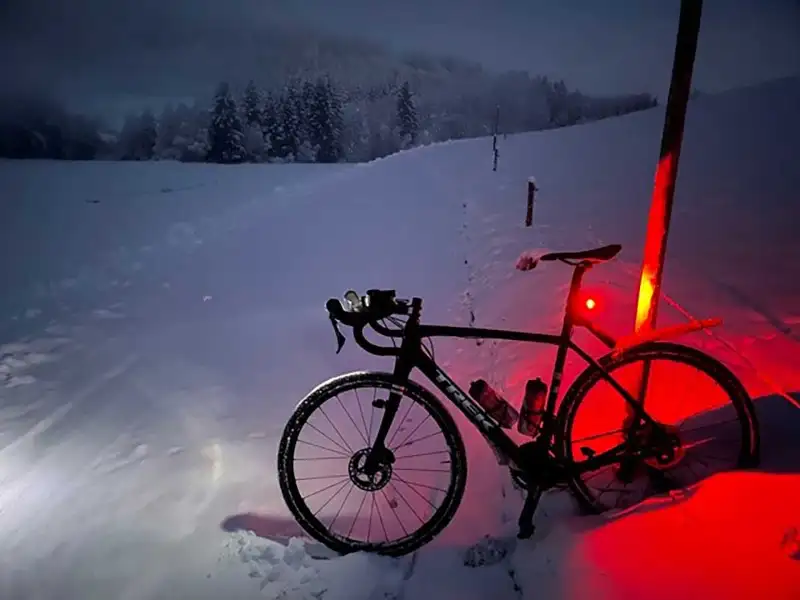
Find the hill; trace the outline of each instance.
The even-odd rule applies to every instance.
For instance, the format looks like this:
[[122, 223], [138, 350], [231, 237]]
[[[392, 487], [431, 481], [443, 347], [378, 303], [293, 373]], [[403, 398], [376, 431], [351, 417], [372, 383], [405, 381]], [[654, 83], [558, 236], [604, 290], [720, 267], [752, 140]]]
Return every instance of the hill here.
[[[522, 274], [512, 268], [520, 251], [574, 249], [615, 242], [624, 244], [619, 260], [595, 269], [589, 283], [600, 292], [602, 322], [618, 332], [631, 327], [642, 240], [663, 115], [660, 109], [560, 130], [510, 136], [502, 141], [499, 170], [492, 173], [490, 138], [431, 145], [361, 165], [323, 167], [308, 165], [233, 166], [84, 163], [0, 163], [0, 188], [16, 190], [1, 200], [2, 275], [12, 274], [15, 301], [4, 300], [2, 438], [0, 546], [3, 597], [84, 597], [89, 586], [97, 596], [151, 598], [178, 593], [195, 598], [322, 597], [355, 600], [381, 597], [496, 598], [676, 598], [756, 596], [766, 588], [776, 600], [791, 600], [800, 585], [796, 559], [800, 414], [780, 395], [800, 391], [797, 365], [800, 286], [791, 271], [800, 253], [795, 228], [798, 212], [794, 143], [800, 134], [800, 78], [698, 99], [690, 107], [668, 256], [663, 324], [683, 319], [676, 305], [697, 316], [722, 316], [726, 325], [712, 335], [687, 338], [732, 366], [757, 401], [763, 436], [763, 464], [758, 472], [715, 475], [681, 498], [646, 503], [623, 517], [577, 518], [564, 495], [550, 494], [543, 503], [537, 536], [476, 569], [464, 566], [465, 551], [507, 541], [521, 499], [478, 435], [463, 427], [471, 468], [464, 502], [449, 529], [412, 559], [382, 560], [361, 556], [323, 561], [302, 540], [278, 493], [273, 461], [282, 425], [302, 395], [324, 378], [349, 369], [389, 366], [349, 345], [337, 356], [323, 301], [350, 288], [390, 287], [425, 299], [425, 320], [469, 323], [471, 310], [478, 325], [555, 329], [568, 273], [557, 265]], [[441, 341], [435, 355], [460, 383], [482, 375], [516, 403], [526, 377], [548, 374], [553, 355], [518, 347]], [[525, 181], [533, 174], [541, 187], [532, 229], [523, 227]]]

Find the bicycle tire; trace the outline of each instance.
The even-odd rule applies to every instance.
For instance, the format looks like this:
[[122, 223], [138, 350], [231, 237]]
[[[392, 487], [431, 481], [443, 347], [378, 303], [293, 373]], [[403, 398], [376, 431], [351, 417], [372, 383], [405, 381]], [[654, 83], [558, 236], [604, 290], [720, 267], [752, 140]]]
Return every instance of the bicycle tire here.
[[[395, 557], [405, 555], [418, 549], [432, 540], [447, 526], [454, 516], [463, 497], [467, 474], [467, 457], [462, 437], [452, 417], [436, 396], [420, 385], [412, 381], [399, 385], [394, 375], [383, 372], [364, 371], [339, 375], [319, 385], [302, 399], [285, 426], [279, 445], [278, 456], [279, 484], [284, 501], [299, 525], [313, 538], [338, 554], [346, 554], [360, 551]], [[371, 543], [356, 543], [331, 533], [312, 512], [301, 496], [297, 483], [292, 459], [302, 426], [316, 409], [328, 400], [345, 391], [362, 388], [400, 391], [403, 396], [421, 405], [436, 422], [445, 437], [451, 465], [450, 483], [441, 505], [430, 518], [414, 533], [393, 542], [385, 544]]]
[[[740, 381], [729, 369], [716, 359], [697, 349], [680, 344], [656, 341], [640, 344], [618, 354], [610, 353], [602, 357], [598, 362], [603, 369], [613, 376], [613, 370], [632, 363], [653, 360], [664, 360], [686, 364], [706, 374], [724, 391], [735, 410], [741, 427], [742, 443], [736, 466], [737, 469], [748, 469], [757, 467], [760, 460], [760, 434], [755, 408], [749, 395]], [[602, 380], [601, 373], [594, 365], [590, 365], [575, 380], [565, 395], [557, 416], [559, 439], [556, 443], [562, 458], [568, 465], [575, 465], [572, 449], [570, 432], [579, 406], [593, 386]], [[568, 486], [584, 512], [598, 514], [608, 510], [590, 490], [575, 469], [569, 469]]]

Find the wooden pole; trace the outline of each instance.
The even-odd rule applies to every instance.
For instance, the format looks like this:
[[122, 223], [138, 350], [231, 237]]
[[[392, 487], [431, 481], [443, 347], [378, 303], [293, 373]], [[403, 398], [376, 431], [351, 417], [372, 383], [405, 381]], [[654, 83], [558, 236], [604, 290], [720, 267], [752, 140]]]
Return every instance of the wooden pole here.
[[497, 145], [497, 137], [499, 129], [499, 116], [500, 108], [497, 104], [496, 109], [494, 124], [493, 129], [493, 172], [497, 172], [499, 153]]
[[686, 111], [691, 91], [691, 84], [702, 11], [702, 0], [682, 0], [671, 81], [662, 136], [659, 160], [657, 167], [647, 227], [636, 312], [635, 330], [639, 332], [654, 327], [663, 274], [667, 242], [685, 122]]
[[526, 219], [525, 223], [526, 227], [530, 227], [532, 225], [533, 209], [535, 198], [535, 193], [538, 189], [534, 177], [530, 177], [528, 181], [527, 194], [527, 208]]
[[[687, 107], [691, 92], [691, 85], [702, 11], [702, 0], [682, 0], [670, 87], [661, 142], [659, 161], [656, 169], [654, 185], [647, 227], [636, 310], [635, 333], [643, 333], [655, 327], [659, 297], [661, 289], [669, 228], [670, 223]], [[639, 382], [638, 397], [643, 404], [649, 375], [649, 361], [644, 365]]]

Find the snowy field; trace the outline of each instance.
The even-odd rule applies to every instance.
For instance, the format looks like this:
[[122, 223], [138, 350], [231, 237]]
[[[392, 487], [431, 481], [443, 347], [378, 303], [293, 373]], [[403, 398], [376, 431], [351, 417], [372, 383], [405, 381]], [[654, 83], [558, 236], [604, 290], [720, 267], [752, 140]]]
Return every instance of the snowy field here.
[[[601, 321], [616, 332], [632, 327], [638, 270], [663, 113], [656, 110], [582, 126], [502, 139], [499, 172], [491, 172], [491, 139], [469, 140], [417, 149], [361, 166], [277, 165], [218, 167], [208, 165], [0, 162], [0, 271], [3, 283], [0, 328], [0, 599], [217, 599], [548, 599], [800, 598], [800, 412], [789, 403], [800, 400], [800, 260], [797, 142], [800, 137], [800, 78], [695, 100], [688, 118], [668, 255], [661, 324], [680, 322], [684, 311], [696, 317], [723, 317], [723, 328], [686, 339], [729, 364], [756, 399], [762, 430], [763, 464], [758, 472], [717, 475], [682, 497], [647, 503], [623, 517], [577, 517], [567, 494], [550, 494], [542, 502], [533, 540], [513, 541], [521, 498], [478, 435], [463, 427], [471, 467], [465, 499], [452, 525], [418, 554], [397, 560], [358, 555], [321, 561], [319, 547], [306, 543], [280, 498], [275, 471], [276, 447], [283, 425], [299, 399], [321, 380], [345, 370], [388, 366], [348, 343], [339, 357], [323, 304], [348, 288], [390, 287], [425, 299], [425, 320], [465, 324], [472, 309], [478, 325], [555, 329], [570, 270], [550, 263], [526, 274], [512, 268], [521, 250], [577, 250], [605, 243], [623, 243], [620, 258], [593, 271], [587, 283], [599, 291]], [[436, 357], [461, 384], [482, 375], [518, 403], [525, 379], [539, 375], [548, 381], [553, 357], [548, 350], [468, 342], [438, 342]], [[532, 229], [523, 227], [526, 180], [535, 174], [540, 188]], [[466, 566], [477, 547], [489, 556], [482, 567]]]

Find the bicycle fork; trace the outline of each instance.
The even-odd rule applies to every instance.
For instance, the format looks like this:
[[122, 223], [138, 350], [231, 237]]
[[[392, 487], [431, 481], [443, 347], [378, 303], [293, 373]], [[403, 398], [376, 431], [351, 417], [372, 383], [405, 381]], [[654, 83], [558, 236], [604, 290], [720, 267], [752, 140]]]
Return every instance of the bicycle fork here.
[[[386, 438], [397, 414], [402, 397], [402, 392], [397, 390], [391, 390], [387, 400], [375, 400], [375, 406], [384, 410], [376, 437], [366, 458], [364, 469], [367, 474], [371, 476], [379, 469], [382, 463], [393, 464], [395, 455], [386, 447]], [[421, 342], [415, 332], [415, 327], [418, 323], [419, 315], [419, 308], [415, 306], [406, 328], [407, 334], [401, 345], [400, 352], [395, 362], [393, 373], [398, 384], [402, 386], [408, 381], [414, 367], [413, 352]]]
[[387, 463], [391, 464], [394, 463], [394, 457], [392, 453], [386, 446], [386, 438], [399, 408], [400, 401], [402, 397], [400, 393], [396, 391], [391, 391], [387, 400], [376, 400], [374, 404], [379, 408], [382, 408], [384, 411], [376, 437], [371, 449], [366, 458], [364, 469], [365, 473], [371, 476], [380, 468], [381, 464]]

